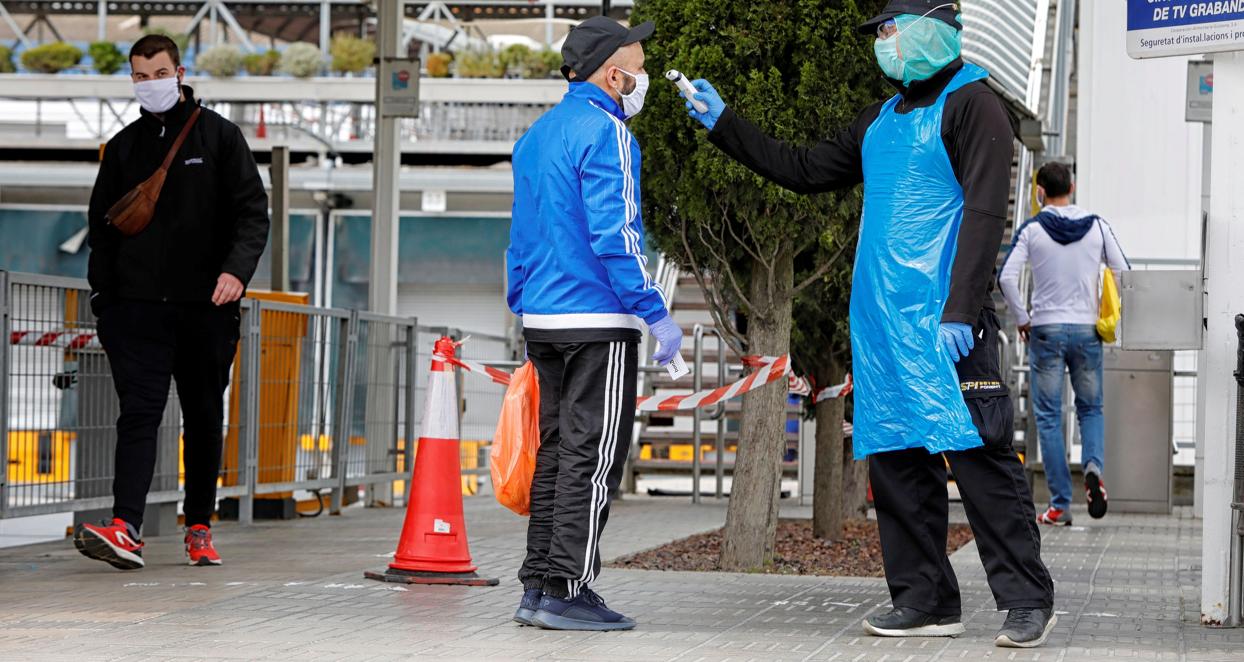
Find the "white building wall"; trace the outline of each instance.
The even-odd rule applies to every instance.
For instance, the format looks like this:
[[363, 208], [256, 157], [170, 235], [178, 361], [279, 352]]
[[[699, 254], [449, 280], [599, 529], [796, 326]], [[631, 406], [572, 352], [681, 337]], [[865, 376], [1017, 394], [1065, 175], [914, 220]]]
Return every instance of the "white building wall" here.
[[1131, 60], [1126, 53], [1126, 2], [1098, 0], [1080, 3], [1078, 79], [1077, 161], [1078, 203], [1107, 219], [1116, 230], [1127, 256], [1134, 258], [1199, 258], [1201, 226], [1202, 125], [1184, 122], [1187, 57]]

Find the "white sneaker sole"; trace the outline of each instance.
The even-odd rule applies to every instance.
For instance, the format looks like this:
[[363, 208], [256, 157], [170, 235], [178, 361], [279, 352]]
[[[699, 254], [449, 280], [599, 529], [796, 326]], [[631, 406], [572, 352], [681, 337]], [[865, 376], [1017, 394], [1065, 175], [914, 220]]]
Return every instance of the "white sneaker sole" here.
[[1042, 634], [1038, 639], [1027, 642], [1017, 642], [1004, 635], [996, 636], [995, 643], [996, 647], [1011, 648], [1032, 648], [1040, 646], [1045, 643], [1048, 637], [1051, 633], [1057, 622], [1057, 616], [1052, 614]]
[[930, 625], [906, 629], [886, 629], [875, 627], [865, 619], [863, 624], [866, 632], [872, 636], [901, 638], [910, 637], [953, 637], [965, 633], [965, 626], [961, 623], [957, 623], [942, 625]]

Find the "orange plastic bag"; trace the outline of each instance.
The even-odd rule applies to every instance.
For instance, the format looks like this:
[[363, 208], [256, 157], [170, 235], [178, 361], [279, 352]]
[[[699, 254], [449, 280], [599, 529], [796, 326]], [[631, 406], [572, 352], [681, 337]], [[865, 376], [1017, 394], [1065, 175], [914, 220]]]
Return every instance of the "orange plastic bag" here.
[[530, 494], [540, 440], [538, 417], [539, 409], [539, 388], [536, 370], [530, 361], [514, 372], [505, 394], [498, 424], [490, 451], [490, 469], [495, 496], [500, 504], [520, 515], [527, 516], [530, 512]]

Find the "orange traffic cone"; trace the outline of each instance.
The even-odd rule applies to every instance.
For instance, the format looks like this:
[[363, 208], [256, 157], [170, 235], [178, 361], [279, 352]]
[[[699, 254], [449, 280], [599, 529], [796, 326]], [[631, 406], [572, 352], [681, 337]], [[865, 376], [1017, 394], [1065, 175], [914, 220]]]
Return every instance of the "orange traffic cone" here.
[[406, 517], [394, 559], [385, 572], [364, 572], [366, 578], [389, 582], [413, 584], [453, 584], [479, 586], [497, 585], [500, 580], [479, 577], [469, 551], [461, 494], [459, 440], [456, 384], [452, 365], [436, 357], [453, 358], [456, 345], [452, 339], [444, 337], [436, 342], [427, 391], [421, 433], [412, 475]]

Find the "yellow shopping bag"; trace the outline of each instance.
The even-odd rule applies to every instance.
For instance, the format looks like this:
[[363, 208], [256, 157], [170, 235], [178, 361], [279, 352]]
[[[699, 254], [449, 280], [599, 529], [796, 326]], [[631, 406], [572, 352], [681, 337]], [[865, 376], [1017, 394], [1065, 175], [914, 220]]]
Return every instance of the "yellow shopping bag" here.
[[1121, 317], [1121, 301], [1112, 268], [1106, 267], [1104, 271], [1101, 291], [1099, 315], [1096, 325], [1097, 334], [1106, 344], [1113, 344], [1116, 340], [1117, 327]]

